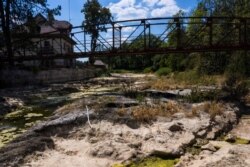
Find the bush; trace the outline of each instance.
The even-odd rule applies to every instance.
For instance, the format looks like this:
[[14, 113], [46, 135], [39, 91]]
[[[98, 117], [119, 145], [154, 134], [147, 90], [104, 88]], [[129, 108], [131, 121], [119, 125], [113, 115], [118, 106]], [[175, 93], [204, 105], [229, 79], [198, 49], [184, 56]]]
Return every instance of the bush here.
[[144, 69], [143, 72], [145, 73], [149, 73], [153, 72], [152, 67], [148, 67]]
[[157, 75], [162, 76], [170, 74], [172, 71], [171, 69], [166, 67], [163, 67], [158, 70], [156, 72]]
[[245, 81], [240, 77], [238, 75], [234, 75], [232, 74], [228, 76], [222, 88], [223, 91], [229, 96], [229, 100], [240, 100], [245, 96], [247, 95], [249, 91], [247, 85], [246, 81]]
[[196, 88], [194, 89], [192, 89], [192, 91], [190, 95], [186, 97], [185, 97], [187, 101], [193, 103], [197, 103], [205, 101], [217, 101], [219, 98], [220, 91], [218, 90], [202, 91]]

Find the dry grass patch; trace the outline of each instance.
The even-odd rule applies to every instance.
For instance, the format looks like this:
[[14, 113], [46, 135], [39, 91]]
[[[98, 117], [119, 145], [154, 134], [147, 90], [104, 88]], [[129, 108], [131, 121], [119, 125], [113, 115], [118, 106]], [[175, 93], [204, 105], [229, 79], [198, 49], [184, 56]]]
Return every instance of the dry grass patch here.
[[194, 85], [199, 86], [208, 86], [212, 85], [220, 87], [223, 83], [225, 79], [225, 77], [223, 76], [200, 76], [197, 74], [191, 71], [192, 72], [188, 72], [172, 73], [171, 75], [164, 77], [162, 77], [152, 80], [149, 81], [148, 84], [152, 89], [163, 90], [177, 89], [192, 88]]
[[201, 111], [208, 113], [210, 115], [211, 119], [213, 119], [218, 115], [222, 115], [224, 110], [225, 110], [225, 107], [223, 103], [217, 102], [207, 102], [201, 105], [197, 106], [196, 106], [192, 108], [191, 114], [187, 115], [190, 116], [197, 116], [199, 115]]
[[183, 85], [182, 83], [178, 83], [174, 80], [166, 77], [160, 77], [162, 78], [157, 78], [159, 79], [152, 80], [148, 83], [149, 87], [153, 88], [151, 89], [162, 90], [166, 90], [173, 89], [184, 88], [188, 85]]
[[169, 117], [176, 113], [183, 111], [182, 107], [177, 103], [173, 102], [169, 102], [165, 103], [161, 102], [161, 103], [154, 105], [142, 105], [135, 107], [134, 107], [130, 110], [132, 111], [131, 114], [134, 119], [140, 122], [150, 122], [154, 120], [159, 116], [165, 117]]
[[249, 94], [245, 96], [244, 100], [246, 104], [250, 104], [250, 94]]

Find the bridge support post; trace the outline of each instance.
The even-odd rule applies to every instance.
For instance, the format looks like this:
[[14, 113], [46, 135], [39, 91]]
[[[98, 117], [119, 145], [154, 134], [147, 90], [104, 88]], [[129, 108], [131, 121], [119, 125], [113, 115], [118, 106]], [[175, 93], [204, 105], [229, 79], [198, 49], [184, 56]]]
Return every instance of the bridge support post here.
[[148, 37], [148, 48], [151, 48], [151, 25], [149, 24], [147, 24], [148, 32], [149, 32]]
[[120, 25], [119, 30], [119, 41], [120, 49], [122, 49], [122, 27]]
[[211, 17], [210, 17], [208, 18], [207, 19], [207, 25], [209, 28], [209, 45], [212, 46], [213, 44], [213, 23], [212, 25], [213, 21]]
[[[239, 28], [239, 45], [242, 46], [243, 44], [244, 47], [247, 46], [247, 41], [248, 43], [247, 38], [247, 23], [245, 19], [241, 19], [240, 21]], [[242, 40], [242, 36], [243, 34], [243, 38]], [[243, 31], [242, 29], [243, 27]]]
[[247, 23], [246, 19], [243, 20], [244, 28], [244, 46], [247, 46], [248, 42], [247, 44], [248, 41], [247, 40]]
[[115, 23], [114, 22], [110, 23], [112, 24], [112, 49], [114, 52], [115, 48]]
[[174, 21], [176, 25], [177, 31], [177, 46], [175, 47], [180, 48], [181, 46], [181, 32], [180, 25], [181, 27], [180, 23], [180, 19], [178, 18], [174, 18]]
[[85, 47], [87, 47], [86, 44], [86, 32], [84, 30], [84, 52], [86, 53], [87, 48]]
[[144, 27], [143, 31], [144, 41], [144, 48], [145, 50], [147, 45], [146, 44], [147, 39], [146, 34], [146, 29], [147, 29], [146, 25], [146, 21], [145, 20], [141, 20], [142, 25], [143, 23], [143, 29]]

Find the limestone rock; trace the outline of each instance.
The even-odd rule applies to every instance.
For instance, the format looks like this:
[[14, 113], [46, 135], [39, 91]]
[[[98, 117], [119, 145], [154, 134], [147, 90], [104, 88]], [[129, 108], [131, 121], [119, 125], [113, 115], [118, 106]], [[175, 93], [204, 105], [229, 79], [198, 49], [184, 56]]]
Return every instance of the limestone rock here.
[[218, 150], [214, 147], [215, 146], [210, 143], [208, 143], [208, 144], [201, 147], [202, 150], [207, 150], [210, 151], [215, 152]]

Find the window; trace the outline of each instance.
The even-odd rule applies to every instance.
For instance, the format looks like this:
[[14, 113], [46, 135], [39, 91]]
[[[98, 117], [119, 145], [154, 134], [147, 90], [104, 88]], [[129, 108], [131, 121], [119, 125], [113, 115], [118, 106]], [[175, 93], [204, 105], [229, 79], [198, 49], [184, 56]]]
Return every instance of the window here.
[[50, 46], [50, 42], [48, 41], [44, 41], [44, 47], [49, 47]]

